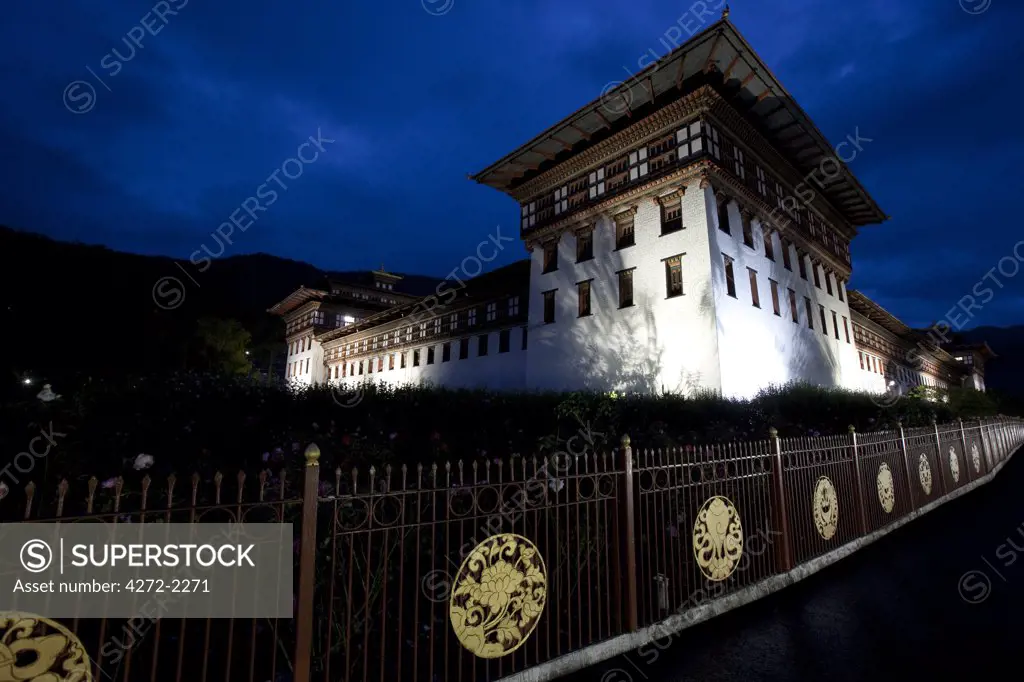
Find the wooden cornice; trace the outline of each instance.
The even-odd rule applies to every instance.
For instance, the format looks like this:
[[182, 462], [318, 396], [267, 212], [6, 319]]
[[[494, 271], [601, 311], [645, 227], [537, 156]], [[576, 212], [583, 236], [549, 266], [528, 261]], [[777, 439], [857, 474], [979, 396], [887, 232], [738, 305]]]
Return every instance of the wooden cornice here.
[[686, 188], [684, 184], [680, 186], [676, 187], [669, 192], [665, 194], [658, 195], [654, 197], [655, 202], [664, 207], [671, 202], [680, 200], [685, 194]]

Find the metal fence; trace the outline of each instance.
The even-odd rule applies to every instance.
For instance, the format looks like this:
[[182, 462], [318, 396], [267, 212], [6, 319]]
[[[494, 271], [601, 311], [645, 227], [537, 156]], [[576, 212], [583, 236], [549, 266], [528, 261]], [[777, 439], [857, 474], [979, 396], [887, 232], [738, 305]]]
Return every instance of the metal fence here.
[[499, 679], [598, 642], [657, 623], [712, 599], [741, 590], [883, 528], [990, 472], [1024, 441], [1024, 421], [1001, 419], [860, 434], [781, 439], [773, 432], [766, 441], [655, 450], [633, 450], [626, 436], [617, 451], [598, 453], [585, 446], [548, 456], [352, 472], [324, 471], [312, 446], [299, 481], [264, 471], [256, 479], [213, 477], [211, 486], [195, 475], [185, 485], [172, 477], [158, 487], [145, 477], [140, 490], [128, 492], [119, 478], [108, 490], [90, 479], [84, 496], [75, 496], [66, 481], [57, 489], [54, 514], [41, 512], [33, 483], [24, 488], [23, 521], [125, 522], [239, 520], [295, 523], [295, 616], [289, 620], [160, 620], [137, 622], [82, 618], [65, 623], [89, 652], [95, 680], [180, 680], [451, 682]]

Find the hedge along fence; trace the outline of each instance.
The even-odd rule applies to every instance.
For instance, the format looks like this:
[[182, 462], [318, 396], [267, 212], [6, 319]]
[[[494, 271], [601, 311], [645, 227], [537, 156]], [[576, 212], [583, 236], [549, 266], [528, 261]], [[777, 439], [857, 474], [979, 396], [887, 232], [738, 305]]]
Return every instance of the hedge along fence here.
[[345, 470], [323, 466], [317, 446], [308, 447], [301, 472], [156, 480], [148, 477], [103, 488], [95, 477], [84, 486], [61, 483], [56, 493], [56, 515], [41, 513], [33, 483], [0, 503], [26, 521], [191, 522], [238, 520], [294, 523], [295, 617], [289, 620], [204, 621], [75, 619], [64, 624], [78, 635], [93, 661], [95, 679], [320, 680], [496, 680], [683, 613], [710, 598], [733, 594], [887, 525], [993, 471], [1024, 439], [1024, 426], [1019, 420], [989, 420], [857, 434], [782, 439], [774, 432], [766, 440], [716, 445], [634, 449], [626, 437], [617, 449], [603, 448], [585, 426], [560, 442], [554, 454], [468, 462]]

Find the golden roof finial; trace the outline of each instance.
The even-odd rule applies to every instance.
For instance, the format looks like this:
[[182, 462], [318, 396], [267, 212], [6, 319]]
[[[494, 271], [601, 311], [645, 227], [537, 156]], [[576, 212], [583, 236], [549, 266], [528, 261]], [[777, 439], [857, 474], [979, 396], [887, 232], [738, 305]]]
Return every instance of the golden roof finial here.
[[385, 264], [381, 263], [380, 272], [385, 272], [384, 265]]
[[723, 10], [722, 15], [722, 19], [724, 20], [728, 18], [730, 13], [729, 5], [727, 4], [726, 4]]

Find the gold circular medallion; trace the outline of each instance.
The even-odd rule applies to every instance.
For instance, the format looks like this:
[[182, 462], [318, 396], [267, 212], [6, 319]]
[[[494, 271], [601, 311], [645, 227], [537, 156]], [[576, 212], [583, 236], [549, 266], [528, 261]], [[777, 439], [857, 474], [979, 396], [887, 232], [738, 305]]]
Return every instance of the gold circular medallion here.
[[893, 475], [887, 464], [883, 462], [879, 468], [876, 480], [878, 498], [883, 510], [887, 513], [891, 513], [894, 506], [895, 496]]
[[958, 458], [954, 447], [950, 445], [949, 454], [949, 463], [950, 469], [954, 483], [959, 482], [960, 472]]
[[721, 581], [727, 579], [735, 570], [743, 551], [743, 535], [740, 517], [736, 508], [729, 499], [721, 496], [715, 496], [708, 499], [698, 511], [693, 531], [693, 546], [695, 559], [703, 574], [711, 581]]
[[85, 650], [78, 638], [61, 624], [43, 617], [22, 612], [0, 611], [0, 682], [92, 682], [91, 664]]
[[824, 540], [832, 539], [837, 529], [838, 513], [838, 502], [835, 489], [831, 481], [827, 477], [823, 476], [818, 479], [812, 498], [812, 506], [814, 522], [818, 532]]
[[532, 542], [522, 536], [511, 534], [499, 534], [490, 537], [478, 544], [464, 560], [455, 579], [449, 603], [449, 615], [452, 627], [461, 644], [479, 658], [498, 658], [514, 651], [524, 643], [532, 633], [540, 619], [546, 602], [546, 570], [542, 557]]
[[926, 495], [930, 495], [932, 488], [932, 475], [930, 465], [925, 454], [921, 452], [919, 459], [919, 465], [918, 467], [920, 484]]
[[972, 443], [971, 453], [972, 455], [972, 462], [975, 469], [976, 473], [980, 473], [981, 463], [981, 459], [979, 449], [977, 443]]

